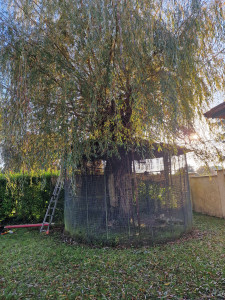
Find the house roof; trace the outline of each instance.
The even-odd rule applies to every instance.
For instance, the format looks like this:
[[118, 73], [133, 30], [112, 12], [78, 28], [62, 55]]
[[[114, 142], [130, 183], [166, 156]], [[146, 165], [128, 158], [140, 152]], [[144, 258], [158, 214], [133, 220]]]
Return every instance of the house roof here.
[[210, 118], [218, 118], [225, 119], [225, 102], [222, 103], [214, 107], [210, 110], [205, 113], [204, 114], [205, 117]]

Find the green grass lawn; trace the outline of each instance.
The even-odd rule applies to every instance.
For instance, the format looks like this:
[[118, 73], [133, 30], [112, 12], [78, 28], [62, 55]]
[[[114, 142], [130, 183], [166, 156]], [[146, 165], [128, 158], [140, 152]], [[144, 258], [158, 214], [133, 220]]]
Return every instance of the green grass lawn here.
[[192, 234], [187, 235], [176, 242], [150, 247], [124, 249], [102, 248], [92, 248], [80, 245], [69, 245], [61, 241], [59, 234], [55, 233], [49, 236], [39, 234], [38, 229], [27, 230], [23, 229], [16, 229], [13, 234], [0, 236], [0, 299], [225, 299], [225, 220], [195, 214], [194, 219], [195, 228]]

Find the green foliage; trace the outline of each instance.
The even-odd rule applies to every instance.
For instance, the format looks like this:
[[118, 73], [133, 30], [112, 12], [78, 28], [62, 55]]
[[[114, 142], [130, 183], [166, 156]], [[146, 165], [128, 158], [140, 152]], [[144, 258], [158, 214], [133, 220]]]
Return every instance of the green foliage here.
[[179, 196], [174, 193], [173, 188], [174, 187], [163, 187], [156, 183], [148, 181], [143, 181], [139, 183], [138, 188], [138, 192], [140, 203], [140, 209], [141, 209], [143, 205], [143, 210], [147, 209], [145, 204], [147, 201], [147, 206], [151, 206], [152, 213], [156, 213], [161, 211], [159, 210], [165, 208], [170, 208], [172, 209], [177, 208], [178, 204], [177, 203], [179, 200]]
[[66, 148], [68, 165], [77, 166], [85, 154], [88, 158], [91, 154], [111, 156], [118, 153], [118, 146], [123, 145], [127, 149], [147, 136], [151, 147], [153, 142], [161, 141], [174, 142], [184, 129], [193, 127], [195, 117], [202, 112], [215, 90], [223, 87], [224, 58], [224, 7], [221, 1], [203, 1], [199, 0], [179, 1], [158, 0], [130, 1], [89, 0], [79, 1], [47, 1], [7, 0], [11, 5], [7, 14], [0, 13], [0, 53], [0, 70], [2, 74], [1, 87], [1, 113], [3, 152], [7, 168], [20, 169], [22, 165], [29, 169], [43, 167], [61, 158]]
[[[8, 174], [4, 176], [1, 175], [0, 182], [0, 221], [14, 223], [20, 222], [25, 223], [29, 223], [40, 222], [43, 220], [57, 177], [56, 178], [57, 173], [53, 174], [49, 172], [43, 173], [36, 174], [25, 174], [19, 173], [15, 174]], [[62, 223], [63, 214], [62, 203], [56, 213], [56, 219]], [[62, 202], [62, 196], [59, 202]]]
[[0, 237], [1, 248], [0, 255], [1, 266], [0, 299], [25, 299], [29, 298], [36, 299], [146, 299], [225, 299], [224, 287], [225, 273], [224, 261], [225, 255], [225, 237], [224, 230], [225, 220], [201, 215], [194, 215], [195, 230], [191, 234], [187, 234], [177, 241], [162, 245], [157, 245], [153, 247], [125, 248], [94, 248], [81, 245], [69, 245], [61, 242], [61, 236], [55, 233], [48, 236], [39, 234], [38, 229], [28, 230], [22, 229], [14, 230], [14, 234], [8, 234]]

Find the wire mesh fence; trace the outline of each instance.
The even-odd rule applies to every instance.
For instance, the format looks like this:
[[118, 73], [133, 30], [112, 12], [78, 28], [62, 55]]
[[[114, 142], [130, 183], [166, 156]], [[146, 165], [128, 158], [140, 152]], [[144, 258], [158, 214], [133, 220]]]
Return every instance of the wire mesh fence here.
[[68, 177], [65, 184], [65, 205], [64, 209], [65, 227], [66, 231], [80, 241], [84, 242], [103, 244], [148, 244], [176, 237], [191, 228], [192, 220], [192, 214], [187, 169], [186, 158], [183, 154], [178, 156], [170, 156], [144, 160], [131, 162], [131, 171], [122, 173], [124, 174], [107, 171], [107, 162], [102, 161], [99, 168], [93, 168], [77, 174], [73, 174], [74, 182]]

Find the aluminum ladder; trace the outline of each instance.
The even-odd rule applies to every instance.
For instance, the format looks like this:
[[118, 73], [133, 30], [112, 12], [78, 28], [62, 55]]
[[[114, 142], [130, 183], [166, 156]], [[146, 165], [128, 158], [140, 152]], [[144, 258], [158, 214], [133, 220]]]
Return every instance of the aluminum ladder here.
[[62, 189], [64, 183], [64, 179], [61, 173], [57, 180], [53, 193], [49, 202], [49, 203], [42, 225], [40, 229], [40, 233], [42, 232], [46, 232], [46, 234], [49, 234], [49, 230], [50, 226], [52, 223], [55, 211], [59, 197], [61, 189]]

